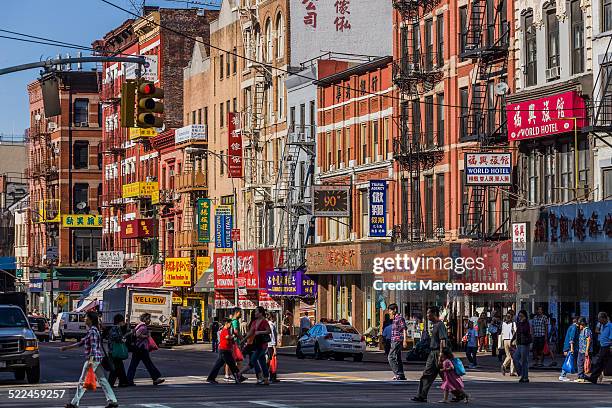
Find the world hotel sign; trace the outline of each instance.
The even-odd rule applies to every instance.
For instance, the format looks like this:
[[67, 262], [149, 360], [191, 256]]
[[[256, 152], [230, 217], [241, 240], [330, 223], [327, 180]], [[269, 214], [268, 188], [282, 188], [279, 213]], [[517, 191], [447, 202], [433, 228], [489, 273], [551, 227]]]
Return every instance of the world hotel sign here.
[[573, 131], [575, 127], [579, 129], [585, 126], [586, 120], [585, 102], [576, 90], [532, 100], [508, 105], [506, 109], [507, 114], [508, 132], [509, 140], [512, 141], [543, 137], [551, 135]]

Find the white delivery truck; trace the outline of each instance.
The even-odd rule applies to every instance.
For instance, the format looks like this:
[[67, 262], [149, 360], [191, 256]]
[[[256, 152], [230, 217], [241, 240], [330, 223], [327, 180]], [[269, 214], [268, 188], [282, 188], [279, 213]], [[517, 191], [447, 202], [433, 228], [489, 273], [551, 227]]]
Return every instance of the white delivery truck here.
[[144, 313], [151, 313], [151, 324], [150, 329], [152, 335], [158, 344], [162, 341], [164, 335], [168, 330], [172, 312], [172, 291], [167, 289], [127, 287], [108, 289], [104, 291], [102, 309], [103, 321], [105, 325], [112, 325], [115, 314], [122, 314], [131, 328], [135, 327], [140, 322], [139, 318]]

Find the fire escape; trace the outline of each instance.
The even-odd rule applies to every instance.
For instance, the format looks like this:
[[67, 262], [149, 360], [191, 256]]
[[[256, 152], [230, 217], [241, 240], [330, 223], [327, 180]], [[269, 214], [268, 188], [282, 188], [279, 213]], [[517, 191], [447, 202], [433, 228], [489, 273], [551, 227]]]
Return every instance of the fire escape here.
[[[475, 65], [470, 90], [468, 106], [462, 106], [462, 112], [460, 116], [460, 142], [477, 142], [470, 150], [482, 152], [503, 150], [508, 146], [505, 110], [505, 95], [507, 91], [508, 59], [510, 32], [510, 25], [505, 16], [506, 1], [471, 0], [469, 13], [467, 32], [460, 33], [463, 46], [459, 57], [473, 61]], [[509, 219], [502, 220], [495, 231], [484, 229], [485, 211], [484, 201], [497, 201], [501, 188], [488, 189], [484, 186], [471, 186], [469, 190], [469, 201], [466, 214], [464, 207], [461, 215], [464, 222], [463, 236], [478, 239], [505, 238], [504, 229], [508, 230]]]
[[597, 138], [610, 147], [612, 147], [606, 139], [612, 135], [612, 59], [610, 55], [612, 51], [612, 34], [609, 38], [608, 43], [603, 59], [600, 63], [600, 69], [595, 78], [593, 88], [593, 96], [591, 99], [590, 114], [590, 124], [585, 130], [594, 134]]
[[[393, 141], [394, 158], [399, 163], [404, 174], [402, 181], [402, 205], [401, 224], [393, 226], [393, 241], [422, 241], [426, 236], [425, 226], [422, 221], [423, 211], [421, 204], [421, 171], [432, 168], [443, 157], [443, 151], [430, 125], [424, 132], [421, 122], [421, 99], [424, 93], [431, 91], [443, 77], [443, 56], [430, 49], [422, 50], [419, 23], [421, 16], [431, 11], [439, 2], [438, 0], [393, 0], [393, 6], [398, 12], [401, 20], [397, 25], [399, 32], [399, 48], [400, 58], [393, 63], [393, 81], [400, 93], [399, 112], [399, 122], [400, 136]], [[433, 103], [429, 106], [424, 109], [433, 109]]]

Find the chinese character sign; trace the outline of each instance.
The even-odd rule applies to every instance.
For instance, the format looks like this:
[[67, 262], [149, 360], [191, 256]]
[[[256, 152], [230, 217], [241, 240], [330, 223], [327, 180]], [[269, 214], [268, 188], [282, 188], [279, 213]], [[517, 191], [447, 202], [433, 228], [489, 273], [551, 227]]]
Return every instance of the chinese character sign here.
[[210, 199], [203, 198], [205, 199], [198, 199], [196, 204], [197, 210], [196, 222], [197, 234], [197, 241], [201, 243], [206, 243], [210, 242], [210, 223], [211, 207], [211, 203]]
[[207, 256], [202, 256], [204, 257], [197, 257], [196, 260], [196, 280], [199, 280], [201, 277], [206, 271], [210, 266], [211, 262], [211, 258]]
[[166, 258], [164, 264], [164, 286], [171, 287], [187, 287], [191, 286], [191, 258]]
[[[586, 113], [584, 100], [575, 90], [563, 93], [544, 97], [539, 99], [512, 104], [506, 107], [509, 140], [520, 140], [541, 137], [573, 131], [575, 126], [579, 129], [586, 125]], [[576, 124], [573, 123], [576, 117]]]
[[351, 29], [350, 18], [350, 0], [336, 0], [334, 3], [336, 14], [334, 21], [335, 30], [342, 32], [347, 31]]
[[467, 185], [511, 185], [512, 163], [511, 153], [465, 153], [464, 163]]
[[228, 158], [227, 156], [228, 173], [230, 178], [242, 178], [243, 168], [243, 157], [242, 136], [240, 128], [240, 114], [236, 112], [228, 112]]
[[370, 227], [369, 236], [374, 237], [384, 237], [387, 235], [386, 220], [386, 208], [387, 194], [386, 181], [382, 180], [370, 180], [369, 199], [369, 223]]
[[[234, 259], [233, 253], [223, 254], [216, 254], [214, 258], [215, 289], [234, 289], [234, 271], [236, 262], [238, 273], [237, 286], [242, 288], [251, 289], [260, 289], [260, 284], [264, 284], [266, 270], [272, 270], [273, 254], [271, 250], [247, 250], [238, 252], [237, 259]], [[264, 275], [261, 278], [260, 273]]]
[[223, 250], [231, 251], [232, 246], [231, 235], [231, 230], [233, 225], [232, 214], [232, 210], [231, 206], [225, 205], [220, 205], [216, 207], [215, 214], [215, 247], [222, 250], [217, 252], [227, 252]]
[[69, 228], [101, 228], [103, 225], [102, 215], [75, 214], [66, 214], [62, 216], [62, 227]]

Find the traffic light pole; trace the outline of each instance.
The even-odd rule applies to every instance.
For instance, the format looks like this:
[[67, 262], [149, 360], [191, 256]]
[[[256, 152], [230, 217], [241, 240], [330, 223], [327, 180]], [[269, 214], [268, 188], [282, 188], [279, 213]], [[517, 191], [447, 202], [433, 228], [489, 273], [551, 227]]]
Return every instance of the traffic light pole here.
[[101, 62], [116, 62], [135, 63], [141, 65], [145, 65], [147, 64], [143, 56], [126, 57], [110, 56], [92, 56], [90, 57], [78, 57], [70, 58], [48, 59], [48, 60], [14, 66], [6, 68], [0, 69], [0, 75], [2, 75], [37, 68], [43, 68], [47, 71], [52, 71], [57, 66], [78, 63]]

